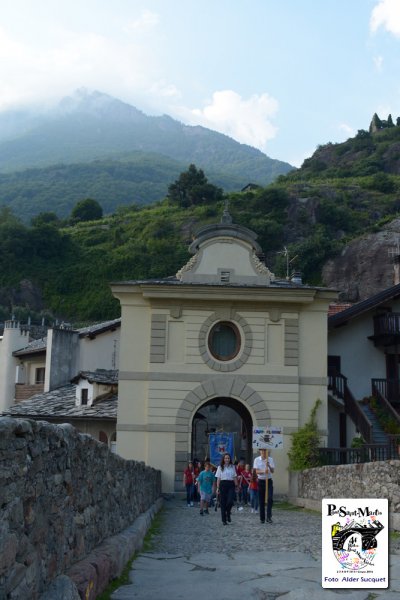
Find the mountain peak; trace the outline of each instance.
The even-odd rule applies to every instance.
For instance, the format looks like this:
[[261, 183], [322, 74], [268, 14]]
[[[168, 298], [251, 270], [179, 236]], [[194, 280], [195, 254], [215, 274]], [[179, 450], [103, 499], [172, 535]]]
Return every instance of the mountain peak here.
[[145, 114], [133, 106], [128, 104], [109, 95], [96, 90], [91, 91], [83, 87], [76, 90], [72, 95], [64, 97], [59, 103], [56, 113], [59, 115], [70, 115], [76, 113], [85, 114], [93, 117], [102, 118], [106, 118], [112, 121], [125, 121], [138, 122], [146, 119]]

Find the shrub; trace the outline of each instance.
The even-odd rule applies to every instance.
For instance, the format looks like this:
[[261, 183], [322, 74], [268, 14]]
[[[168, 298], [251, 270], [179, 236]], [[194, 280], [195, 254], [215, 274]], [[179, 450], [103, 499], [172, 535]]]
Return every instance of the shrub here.
[[292, 440], [292, 445], [291, 449], [288, 453], [289, 461], [289, 470], [296, 471], [316, 467], [320, 465], [319, 453], [320, 439], [316, 418], [316, 413], [322, 401], [318, 398], [311, 412], [309, 421], [295, 433], [291, 434]]

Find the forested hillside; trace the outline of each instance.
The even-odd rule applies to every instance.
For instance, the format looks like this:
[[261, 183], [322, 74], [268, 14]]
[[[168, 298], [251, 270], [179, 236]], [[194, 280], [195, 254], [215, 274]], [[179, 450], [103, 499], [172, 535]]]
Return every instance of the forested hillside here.
[[15, 215], [27, 222], [29, 218], [43, 211], [54, 210], [59, 217], [66, 217], [77, 200], [90, 196], [101, 202], [105, 213], [111, 214], [118, 206], [135, 203], [146, 204], [163, 199], [172, 180], [192, 163], [206, 170], [211, 181], [227, 191], [240, 190], [250, 182], [265, 185], [293, 168], [287, 163], [270, 158], [257, 149], [237, 142], [227, 136], [205, 128], [187, 126], [167, 116], [148, 116], [134, 107], [102, 93], [79, 91], [73, 96], [65, 99], [54, 110], [40, 114], [23, 112], [0, 113], [0, 206], [10, 206]]
[[298, 171], [278, 179], [275, 184], [239, 193], [226, 193], [209, 182], [203, 172], [194, 166], [170, 182], [167, 198], [154, 205], [142, 207], [135, 205], [117, 208], [113, 214], [94, 221], [57, 220], [57, 217], [33, 220], [34, 225], [24, 225], [5, 209], [0, 216], [0, 316], [8, 316], [11, 309], [22, 303], [26, 312], [30, 309], [21, 299], [20, 281], [29, 280], [43, 299], [33, 307], [38, 314], [45, 308], [58, 317], [76, 322], [100, 320], [114, 317], [119, 314], [118, 302], [113, 299], [109, 287], [110, 281], [173, 275], [190, 257], [187, 248], [197, 228], [221, 218], [225, 198], [229, 198], [229, 209], [235, 222], [258, 232], [258, 240], [265, 253], [267, 265], [279, 276], [286, 277], [286, 250], [292, 260], [291, 267], [300, 270], [306, 283], [323, 284], [321, 272], [327, 260], [339, 254], [351, 239], [379, 229], [400, 214], [400, 179], [395, 150], [399, 136], [400, 126], [372, 133], [362, 132], [345, 143], [321, 147]]

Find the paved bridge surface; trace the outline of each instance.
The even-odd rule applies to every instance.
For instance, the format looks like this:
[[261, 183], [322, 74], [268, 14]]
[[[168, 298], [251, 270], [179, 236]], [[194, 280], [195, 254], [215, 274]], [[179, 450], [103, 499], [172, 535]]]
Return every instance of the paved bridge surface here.
[[185, 600], [192, 599], [241, 600], [245, 599], [264, 600], [339, 600], [344, 597], [348, 600], [400, 600], [400, 540], [391, 543], [390, 570], [390, 589], [322, 589], [321, 584], [321, 518], [319, 514], [300, 510], [285, 510], [276, 503], [273, 512], [273, 523], [261, 525], [257, 514], [252, 514], [247, 506], [241, 511], [233, 510], [232, 523], [223, 527], [219, 514], [212, 509], [209, 515], [200, 516], [198, 507], [188, 508], [183, 501], [176, 499], [165, 502], [161, 517], [161, 529], [153, 537], [150, 551], [143, 551], [134, 562], [130, 575], [132, 583], [121, 587], [113, 593], [112, 600]]

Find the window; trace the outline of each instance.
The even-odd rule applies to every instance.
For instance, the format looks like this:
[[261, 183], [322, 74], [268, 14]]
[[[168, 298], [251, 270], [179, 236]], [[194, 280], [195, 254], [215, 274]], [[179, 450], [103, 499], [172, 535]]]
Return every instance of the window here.
[[221, 283], [229, 283], [230, 281], [230, 271], [221, 271], [220, 274], [220, 279]]
[[81, 390], [81, 405], [87, 405], [88, 403], [88, 389], [86, 388], [82, 389]]
[[103, 431], [100, 431], [99, 434], [99, 440], [101, 443], [108, 444], [108, 438], [107, 434]]
[[240, 347], [240, 336], [238, 328], [232, 322], [217, 322], [212, 328], [209, 334], [208, 341], [208, 348], [213, 357], [221, 361], [228, 361], [234, 358], [238, 354]]
[[43, 367], [39, 368], [36, 368], [35, 371], [35, 384], [44, 384], [45, 378], [45, 368]]

